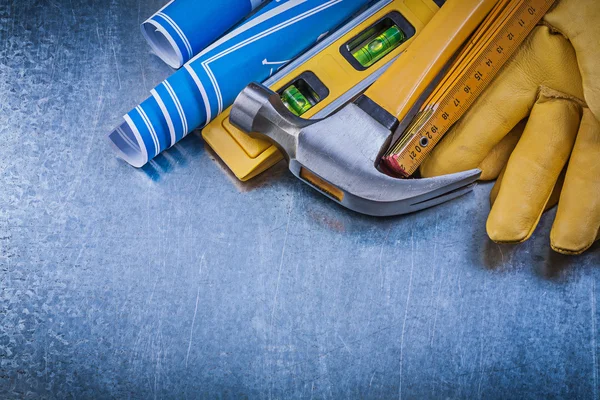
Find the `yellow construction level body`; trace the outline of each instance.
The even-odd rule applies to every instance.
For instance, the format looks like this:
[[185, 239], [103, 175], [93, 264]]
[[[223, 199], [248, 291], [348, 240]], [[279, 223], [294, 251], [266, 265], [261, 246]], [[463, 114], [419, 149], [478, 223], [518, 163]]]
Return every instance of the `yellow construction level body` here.
[[[282, 94], [289, 88], [293, 89], [284, 94], [294, 93], [295, 99], [303, 104], [309, 100], [311, 104], [292, 112], [302, 111], [302, 118], [323, 118], [343, 105], [338, 103], [342, 100], [349, 101], [363, 90], [407, 48], [411, 41], [431, 19], [439, 9], [432, 0], [390, 0], [380, 2], [372, 7], [351, 23], [316, 47], [315, 51], [309, 52], [265, 83], [274, 91]], [[228, 166], [238, 179], [246, 181], [265, 171], [284, 158], [277, 148], [266, 141], [254, 139], [236, 128], [229, 123], [230, 107], [203, 129], [203, 138]], [[298, 94], [298, 89], [305, 88], [305, 92]]]

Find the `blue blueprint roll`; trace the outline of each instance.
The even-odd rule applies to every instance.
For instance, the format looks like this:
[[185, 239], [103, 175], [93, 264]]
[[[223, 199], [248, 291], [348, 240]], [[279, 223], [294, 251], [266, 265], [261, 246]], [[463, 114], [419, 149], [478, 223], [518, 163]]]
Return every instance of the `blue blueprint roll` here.
[[151, 91], [152, 96], [125, 116], [121, 125], [107, 136], [120, 156], [133, 166], [140, 167], [197, 128], [204, 126], [233, 103], [240, 91], [251, 82], [265, 80], [292, 59], [311, 46], [327, 32], [337, 27], [367, 4], [369, 0], [284, 0], [271, 2], [244, 23], [199, 54], [181, 69]]
[[191, 59], [225, 32], [245, 17], [266, 0], [213, 0], [209, 1], [195, 0], [173, 0], [141, 25], [142, 33], [157, 55], [173, 68], [178, 68]]

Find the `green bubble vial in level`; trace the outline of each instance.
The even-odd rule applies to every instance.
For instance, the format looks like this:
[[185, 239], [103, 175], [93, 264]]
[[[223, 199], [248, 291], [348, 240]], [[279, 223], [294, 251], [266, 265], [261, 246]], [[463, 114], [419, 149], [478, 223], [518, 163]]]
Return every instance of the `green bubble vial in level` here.
[[296, 86], [292, 85], [283, 92], [281, 97], [283, 102], [288, 109], [293, 113], [298, 116], [302, 115], [313, 107], [309, 100], [300, 92]]
[[405, 40], [405, 34], [396, 26], [392, 26], [381, 34], [370, 41], [361, 48], [353, 53], [353, 55], [360, 64], [364, 67], [369, 67], [392, 51]]

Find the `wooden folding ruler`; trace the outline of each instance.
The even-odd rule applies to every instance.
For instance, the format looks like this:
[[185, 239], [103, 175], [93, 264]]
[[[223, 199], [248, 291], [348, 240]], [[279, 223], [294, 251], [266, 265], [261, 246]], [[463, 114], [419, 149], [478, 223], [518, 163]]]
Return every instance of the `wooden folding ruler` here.
[[433, 148], [468, 109], [494, 78], [553, 4], [556, 0], [500, 0], [464, 47], [444, 76], [399, 138], [384, 155], [382, 161], [389, 171], [401, 177], [409, 177], [415, 173], [422, 162]]

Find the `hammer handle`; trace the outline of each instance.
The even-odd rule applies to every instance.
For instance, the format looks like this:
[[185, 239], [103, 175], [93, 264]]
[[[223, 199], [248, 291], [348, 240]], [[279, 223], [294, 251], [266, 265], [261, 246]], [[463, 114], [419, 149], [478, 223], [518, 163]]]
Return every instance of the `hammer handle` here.
[[449, 0], [444, 5], [413, 41], [409, 47], [387, 71], [366, 91], [365, 95], [387, 111], [401, 121], [417, 100], [485, 18], [499, 0]]

